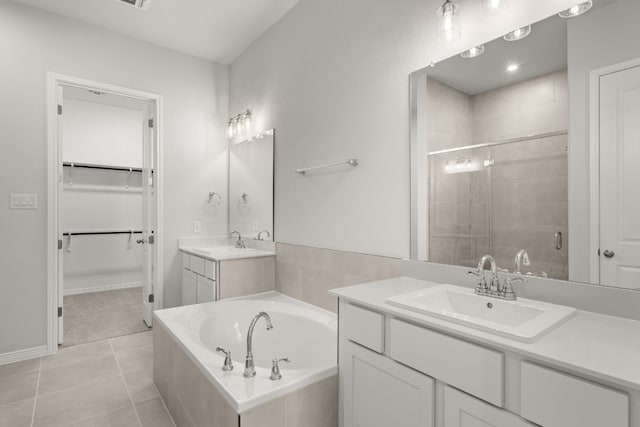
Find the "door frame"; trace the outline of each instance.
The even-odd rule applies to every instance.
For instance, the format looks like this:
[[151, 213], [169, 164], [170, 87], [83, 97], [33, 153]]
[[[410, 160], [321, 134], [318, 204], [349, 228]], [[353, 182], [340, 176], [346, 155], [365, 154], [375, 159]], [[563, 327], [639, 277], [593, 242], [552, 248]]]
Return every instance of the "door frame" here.
[[156, 145], [157, 161], [155, 168], [156, 216], [154, 273], [152, 278], [154, 285], [154, 310], [163, 307], [163, 245], [163, 123], [162, 108], [163, 102], [162, 95], [158, 94], [51, 72], [47, 72], [47, 195], [47, 353], [52, 354], [58, 351], [58, 306], [59, 288], [58, 277], [59, 273], [58, 262], [59, 251], [58, 243], [62, 230], [58, 230], [59, 215], [58, 210], [60, 203], [58, 199], [59, 169], [58, 161], [61, 149], [58, 139], [58, 116], [57, 112], [58, 98], [57, 90], [60, 85], [87, 88], [122, 96], [154, 102], [155, 108]]
[[589, 279], [590, 283], [600, 283], [600, 257], [598, 253], [600, 246], [600, 136], [600, 78], [606, 75], [622, 71], [640, 66], [640, 58], [636, 58], [631, 60], [592, 70], [589, 74], [590, 88], [589, 96], [590, 100], [589, 105], [589, 128], [590, 142], [589, 146], [590, 172], [590, 178], [589, 182], [590, 190], [590, 240], [589, 248], [590, 252], [589, 261]]

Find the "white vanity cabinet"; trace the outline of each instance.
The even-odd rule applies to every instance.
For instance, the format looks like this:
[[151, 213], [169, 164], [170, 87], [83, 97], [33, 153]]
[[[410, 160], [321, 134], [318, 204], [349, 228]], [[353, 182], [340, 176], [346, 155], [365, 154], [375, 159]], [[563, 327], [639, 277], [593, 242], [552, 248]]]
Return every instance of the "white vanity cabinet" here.
[[341, 427], [413, 426], [458, 427], [637, 427], [630, 418], [630, 394], [547, 366], [548, 362], [543, 363], [507, 350], [496, 349], [431, 328], [407, 316], [400, 317], [385, 311], [385, 307], [373, 307], [339, 298], [339, 361], [341, 408]]
[[216, 265], [215, 261], [210, 260], [183, 252], [182, 297], [182, 305], [197, 304], [215, 301], [217, 299], [216, 290]]

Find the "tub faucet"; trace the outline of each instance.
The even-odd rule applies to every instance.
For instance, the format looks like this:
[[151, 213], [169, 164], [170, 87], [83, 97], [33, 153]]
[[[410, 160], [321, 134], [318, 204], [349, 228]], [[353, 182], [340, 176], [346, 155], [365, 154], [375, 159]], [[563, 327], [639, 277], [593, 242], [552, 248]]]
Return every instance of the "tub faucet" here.
[[270, 317], [266, 312], [259, 312], [253, 319], [249, 327], [247, 337], [247, 352], [245, 362], [245, 368], [243, 376], [247, 378], [251, 378], [256, 376], [254, 359], [252, 349], [252, 345], [253, 331], [256, 324], [258, 320], [262, 317], [264, 317], [267, 324], [267, 330], [273, 329]]
[[237, 235], [237, 239], [235, 243], [235, 248], [238, 248], [243, 249], [246, 247], [241, 235], [238, 231], [233, 231], [229, 234], [229, 238], [232, 238]]
[[521, 270], [521, 266], [523, 265], [528, 266], [530, 265], [530, 261], [527, 252], [523, 249], [522, 249], [517, 252], [515, 259], [515, 269], [514, 273], [517, 274], [522, 274]]

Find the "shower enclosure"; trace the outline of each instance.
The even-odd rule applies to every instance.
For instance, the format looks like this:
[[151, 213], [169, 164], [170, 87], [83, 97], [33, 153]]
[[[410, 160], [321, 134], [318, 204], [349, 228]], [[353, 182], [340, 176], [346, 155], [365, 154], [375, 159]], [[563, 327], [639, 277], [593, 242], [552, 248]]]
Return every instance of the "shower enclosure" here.
[[568, 221], [567, 172], [567, 132], [556, 132], [496, 143], [442, 150], [430, 153], [428, 157], [429, 183], [429, 260], [433, 262], [474, 267], [483, 254], [492, 254], [500, 268], [514, 272], [514, 256], [522, 248], [528, 252], [531, 263], [523, 272], [560, 279], [568, 279], [567, 246]]

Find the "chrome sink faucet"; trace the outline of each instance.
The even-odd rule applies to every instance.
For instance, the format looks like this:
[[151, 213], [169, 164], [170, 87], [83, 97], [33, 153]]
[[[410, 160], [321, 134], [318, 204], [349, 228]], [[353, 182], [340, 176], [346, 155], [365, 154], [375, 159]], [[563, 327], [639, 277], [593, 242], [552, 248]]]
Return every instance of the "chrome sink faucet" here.
[[515, 257], [515, 268], [514, 273], [517, 274], [522, 274], [521, 267], [522, 265], [526, 266], [530, 266], [530, 262], [529, 257], [527, 253], [524, 249], [520, 249], [517, 253]]
[[254, 359], [252, 349], [253, 330], [258, 320], [262, 317], [264, 317], [267, 324], [267, 330], [273, 329], [270, 317], [266, 312], [259, 312], [253, 319], [249, 327], [247, 338], [247, 352], [245, 362], [245, 367], [244, 371], [243, 376], [247, 378], [251, 378], [256, 376]]
[[[477, 271], [478, 273], [482, 273], [488, 261], [491, 269], [492, 277], [487, 289], [485, 286], [485, 293], [491, 294], [500, 292], [500, 284], [498, 279], [497, 270], [497, 265], [494, 258], [490, 255], [487, 254], [482, 257], [478, 264]], [[486, 280], [485, 285], [486, 287]]]
[[232, 237], [237, 236], [237, 239], [235, 243], [235, 248], [238, 248], [243, 249], [246, 247], [241, 235], [238, 231], [233, 231], [229, 234], [229, 238], [234, 238]]
[[267, 238], [270, 238], [270, 234], [268, 230], [264, 229], [266, 230], [263, 230], [258, 233], [257, 240], [262, 240], [262, 234], [266, 234]]

